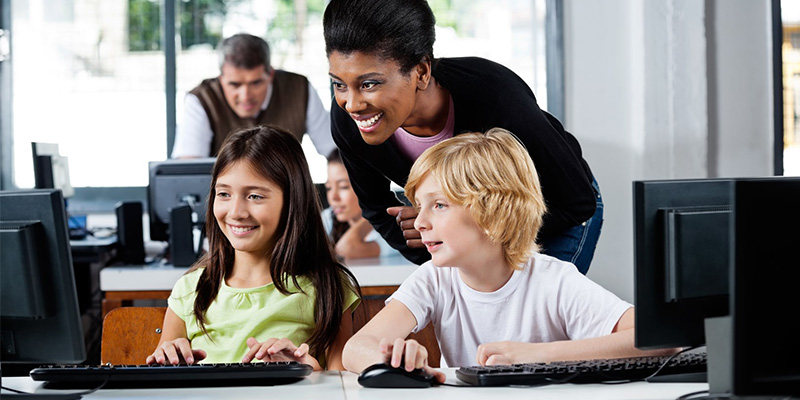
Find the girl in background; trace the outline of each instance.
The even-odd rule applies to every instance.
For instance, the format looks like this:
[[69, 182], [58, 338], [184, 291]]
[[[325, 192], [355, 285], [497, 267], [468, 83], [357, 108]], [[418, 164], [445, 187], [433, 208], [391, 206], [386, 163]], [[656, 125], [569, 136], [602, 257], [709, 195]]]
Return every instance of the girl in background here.
[[311, 365], [315, 368], [341, 369], [341, 349], [352, 333], [352, 312], [358, 304], [360, 290], [354, 276], [336, 260], [322, 225], [318, 200], [300, 143], [288, 132], [272, 126], [262, 126], [236, 132], [228, 138], [218, 154], [213, 173], [206, 220], [209, 251], [176, 284], [169, 299], [160, 342], [145, 362], [165, 364], [192, 363], [202, 360], [210, 363], [293, 360]]
[[328, 156], [328, 178], [325, 185], [329, 207], [323, 211], [323, 223], [327, 232], [334, 242], [336, 253], [346, 259], [384, 256], [399, 253], [395, 250], [377, 233], [363, 216], [356, 196], [338, 150], [334, 149]]

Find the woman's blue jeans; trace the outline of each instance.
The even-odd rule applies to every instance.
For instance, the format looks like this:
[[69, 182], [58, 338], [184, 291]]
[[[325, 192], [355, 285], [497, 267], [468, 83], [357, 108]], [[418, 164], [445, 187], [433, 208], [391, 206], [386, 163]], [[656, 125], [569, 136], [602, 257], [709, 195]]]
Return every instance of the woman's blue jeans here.
[[603, 203], [602, 198], [597, 180], [593, 178], [593, 186], [596, 197], [596, 210], [593, 216], [582, 224], [577, 225], [564, 232], [562, 235], [550, 238], [541, 242], [542, 253], [555, 257], [561, 260], [573, 263], [581, 273], [586, 274], [590, 266], [601, 231], [603, 220]]

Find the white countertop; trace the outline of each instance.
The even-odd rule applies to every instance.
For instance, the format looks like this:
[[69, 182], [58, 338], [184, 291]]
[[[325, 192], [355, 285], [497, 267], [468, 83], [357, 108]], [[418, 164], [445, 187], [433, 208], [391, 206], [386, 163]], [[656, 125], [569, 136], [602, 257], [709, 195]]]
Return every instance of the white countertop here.
[[[562, 384], [532, 387], [460, 387], [440, 386], [424, 389], [388, 389], [364, 388], [357, 383], [358, 375], [350, 372], [328, 371], [312, 373], [307, 379], [288, 385], [269, 386], [192, 388], [126, 389], [102, 389], [82, 397], [94, 399], [244, 399], [327, 399], [368, 400], [372, 399], [387, 400], [407, 400], [412, 397], [416, 400], [434, 399], [439, 400], [489, 400], [493, 399], [582, 400], [586, 399], [601, 400], [671, 400], [692, 392], [708, 390], [708, 383], [655, 383], [637, 382], [621, 384]], [[36, 394], [74, 392], [43, 389], [41, 382], [36, 382], [27, 377], [3, 377], [3, 386]], [[443, 369], [447, 377], [446, 383], [459, 384], [454, 368]], [[9, 393], [3, 389], [3, 394]]]

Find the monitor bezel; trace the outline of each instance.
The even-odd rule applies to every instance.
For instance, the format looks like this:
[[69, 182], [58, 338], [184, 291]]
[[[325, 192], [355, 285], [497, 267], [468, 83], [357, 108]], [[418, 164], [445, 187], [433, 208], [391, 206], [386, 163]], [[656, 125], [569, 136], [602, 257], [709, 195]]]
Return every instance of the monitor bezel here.
[[[39, 221], [43, 229], [45, 244], [39, 248], [48, 250], [42, 254], [46, 259], [41, 266], [46, 274], [47, 286], [51, 289], [53, 314], [40, 319], [13, 318], [0, 316], [3, 331], [15, 331], [14, 340], [18, 352], [23, 353], [13, 359], [3, 358], [0, 362], [7, 367], [42, 364], [72, 364], [85, 362], [87, 356], [82, 322], [80, 313], [67, 226], [67, 215], [63, 197], [59, 189], [33, 189], [33, 190], [0, 191], [0, 221], [6, 222], [31, 221]], [[4, 368], [4, 372], [10, 368]]]

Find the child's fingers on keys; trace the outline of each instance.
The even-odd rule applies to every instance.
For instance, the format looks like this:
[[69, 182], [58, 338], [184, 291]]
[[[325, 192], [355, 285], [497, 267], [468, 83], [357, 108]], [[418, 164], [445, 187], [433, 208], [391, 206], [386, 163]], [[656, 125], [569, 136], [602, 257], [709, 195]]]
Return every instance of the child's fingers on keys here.
[[290, 353], [297, 349], [292, 341], [286, 338], [282, 338], [276, 340], [268, 349], [269, 354], [275, 354], [286, 350]]
[[486, 343], [478, 346], [476, 354], [477, 362], [480, 365], [486, 365], [487, 360], [494, 352], [493, 347], [492, 349], [491, 343]]
[[305, 343], [303, 343], [294, 351], [294, 356], [298, 358], [301, 358], [308, 354], [309, 350], [309, 345]]
[[494, 365], [508, 365], [512, 364], [511, 360], [507, 357], [505, 355], [499, 354], [494, 354], [487, 358], [485, 365], [491, 366]]
[[166, 342], [162, 348], [164, 353], [165, 359], [162, 364], [168, 364], [176, 365], [180, 363], [180, 358], [174, 342]]
[[199, 361], [205, 359], [207, 356], [207, 352], [201, 349], [193, 349], [193, 354], [195, 361]]
[[251, 349], [253, 348], [253, 346], [260, 344], [254, 337], [249, 337], [246, 341], [246, 345]]
[[265, 360], [270, 358], [270, 354], [268, 350], [271, 348], [278, 339], [274, 338], [270, 338], [259, 344], [256, 354], [255, 352], [255, 357], [260, 360]]
[[185, 339], [179, 339], [177, 342], [178, 348], [180, 352], [180, 355], [187, 364], [194, 364], [194, 356], [193, 351], [189, 342]]
[[[153, 364], [157, 362], [156, 358], [156, 354], [155, 352], [152, 354], [147, 356], [146, 360], [146, 364]], [[156, 351], [158, 351], [157, 349]]]
[[256, 345], [250, 346], [248, 340], [248, 344], [250, 347], [243, 357], [242, 360], [243, 363], [248, 363], [252, 361], [255, 357], [256, 352], [260, 349], [260, 346]]

